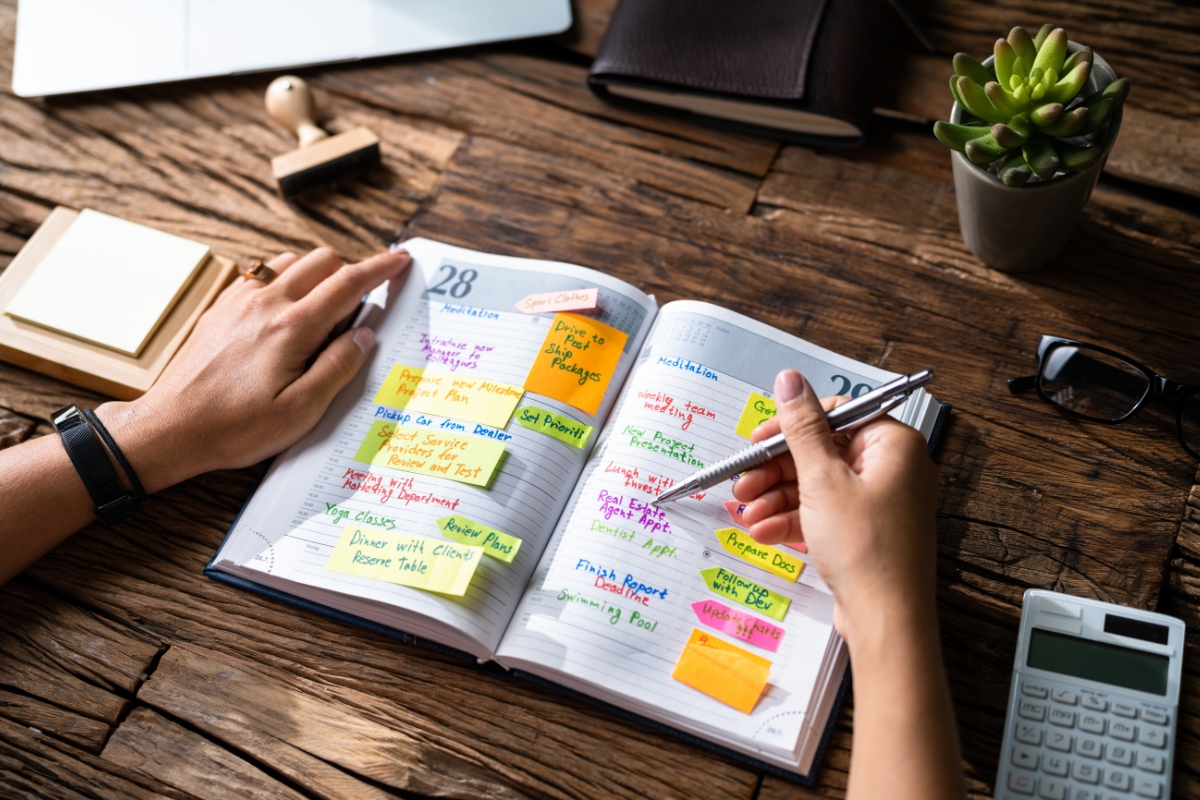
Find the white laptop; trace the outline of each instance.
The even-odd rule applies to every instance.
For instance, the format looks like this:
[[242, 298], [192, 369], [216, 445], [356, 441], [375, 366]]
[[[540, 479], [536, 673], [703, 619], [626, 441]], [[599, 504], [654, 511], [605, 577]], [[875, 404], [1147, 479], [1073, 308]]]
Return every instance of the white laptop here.
[[19, 0], [12, 88], [18, 96], [40, 96], [342, 61], [560, 33], [571, 25], [570, 0]]

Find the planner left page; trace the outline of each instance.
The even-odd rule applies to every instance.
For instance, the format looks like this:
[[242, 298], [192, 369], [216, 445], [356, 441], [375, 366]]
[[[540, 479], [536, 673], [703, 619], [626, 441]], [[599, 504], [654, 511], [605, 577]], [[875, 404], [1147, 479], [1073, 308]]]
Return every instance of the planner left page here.
[[655, 315], [655, 299], [610, 276], [572, 265], [491, 255], [416, 238], [405, 243], [415, 262], [403, 287], [394, 287], [377, 327], [378, 346], [359, 376], [340, 394], [316, 428], [275, 461], [213, 560], [214, 568], [296, 596], [487, 658], [494, 651], [557, 521]]

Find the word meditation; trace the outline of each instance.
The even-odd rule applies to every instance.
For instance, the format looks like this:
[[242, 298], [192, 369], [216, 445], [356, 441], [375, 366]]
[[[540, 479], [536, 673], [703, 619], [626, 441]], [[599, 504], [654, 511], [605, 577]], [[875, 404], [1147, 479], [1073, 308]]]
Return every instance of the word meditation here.
[[672, 673], [672, 678], [746, 714], [751, 713], [763, 692], [770, 674], [771, 661], [698, 629], [694, 629]]
[[369, 579], [380, 580], [424, 590], [458, 596], [464, 595], [484, 554], [482, 548], [465, 546], [414, 535], [349, 525], [344, 530], [324, 567], [328, 570]]
[[489, 439], [375, 420], [354, 457], [355, 461], [393, 469], [448, 479], [479, 486], [487, 486], [505, 449], [504, 444]]

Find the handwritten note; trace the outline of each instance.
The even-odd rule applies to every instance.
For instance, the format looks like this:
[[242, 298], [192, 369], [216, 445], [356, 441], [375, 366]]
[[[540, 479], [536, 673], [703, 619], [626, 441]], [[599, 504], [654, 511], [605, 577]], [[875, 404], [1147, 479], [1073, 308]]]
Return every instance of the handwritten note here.
[[790, 606], [791, 600], [753, 581], [719, 567], [712, 567], [699, 572], [710, 590], [749, 608], [764, 614], [778, 621], [782, 621]]
[[426, 537], [348, 525], [344, 530], [325, 565], [325, 569], [341, 573], [398, 584], [428, 591], [460, 596], [465, 593], [482, 558], [482, 548], [449, 543]]
[[701, 623], [754, 645], [774, 652], [778, 650], [785, 630], [751, 615], [745, 614], [713, 600], [705, 600], [691, 604], [692, 609]]
[[589, 414], [597, 412], [627, 340], [627, 333], [594, 320], [574, 314], [559, 312], [553, 318], [550, 328], [525, 382], [524, 390], [544, 395], [568, 404]]
[[435, 477], [440, 477], [479, 486], [487, 486], [505, 449], [503, 443], [485, 438], [458, 434], [411, 425], [399, 425], [384, 421], [375, 421], [354, 456], [354, 461]]
[[752, 712], [766, 685], [770, 673], [771, 661], [697, 629], [694, 629], [672, 673], [673, 678], [721, 702], [747, 714]]
[[530, 294], [513, 305], [517, 310], [527, 314], [567, 311], [589, 310], [597, 308], [599, 292], [599, 288], [591, 288], [534, 294]]
[[444, 536], [460, 543], [481, 548], [483, 553], [506, 563], [511, 563], [521, 544], [520, 539], [459, 515], [452, 515], [435, 520], [436, 524]]
[[457, 376], [447, 373], [438, 373], [398, 364], [391, 371], [373, 400], [378, 404], [457, 419], [461, 419], [501, 428], [505, 427], [524, 391], [521, 387], [471, 376]]
[[763, 422], [775, 416], [776, 412], [776, 405], [774, 401], [756, 392], [752, 392], [749, 397], [735, 428], [735, 433], [740, 436], [749, 439], [753, 431]]
[[576, 448], [584, 449], [594, 429], [572, 419], [537, 406], [522, 407], [516, 417], [517, 423], [522, 427], [542, 433]]
[[771, 573], [790, 581], [795, 582], [803, 570], [806, 563], [797, 558], [782, 552], [775, 548], [759, 543], [748, 534], [737, 528], [730, 527], [714, 531], [723, 549], [741, 559]]

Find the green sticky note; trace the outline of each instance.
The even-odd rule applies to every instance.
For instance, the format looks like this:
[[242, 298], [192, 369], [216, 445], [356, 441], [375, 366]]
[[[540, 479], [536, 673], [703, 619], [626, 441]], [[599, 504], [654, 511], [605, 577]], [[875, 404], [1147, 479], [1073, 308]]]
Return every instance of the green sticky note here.
[[701, 570], [701, 575], [709, 589], [746, 607], [757, 611], [778, 621], [782, 621], [790, 606], [791, 600], [753, 581], [718, 567]]
[[516, 422], [523, 427], [542, 433], [581, 450], [585, 447], [593, 431], [592, 427], [584, 425], [570, 418], [536, 406], [526, 406], [517, 410]]
[[460, 543], [482, 548], [484, 554], [508, 563], [512, 562], [521, 544], [521, 540], [508, 534], [501, 532], [459, 515], [452, 515], [435, 520], [436, 524], [444, 536]]

